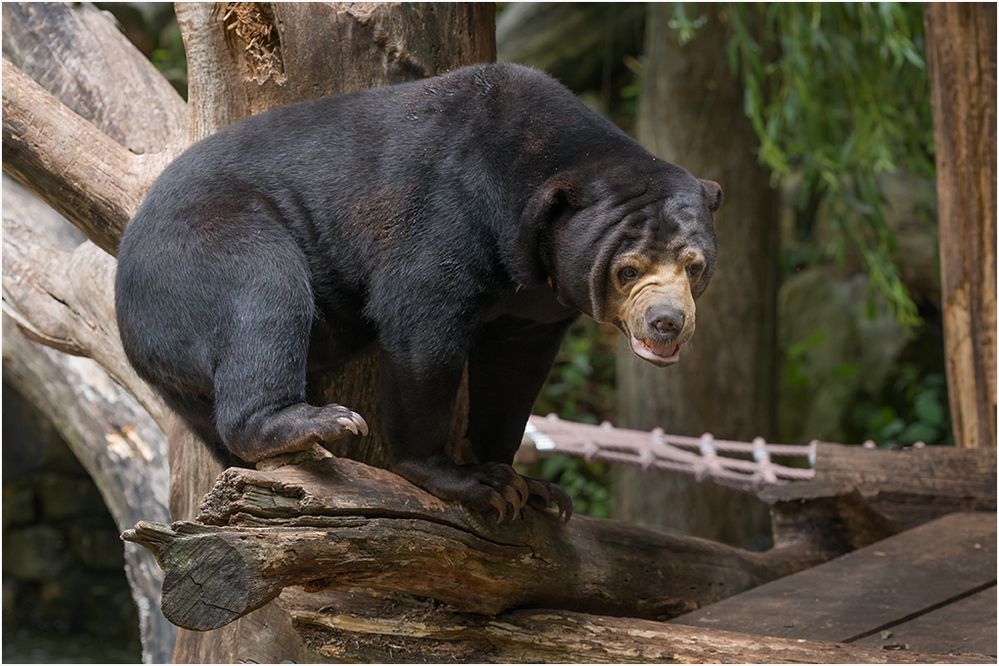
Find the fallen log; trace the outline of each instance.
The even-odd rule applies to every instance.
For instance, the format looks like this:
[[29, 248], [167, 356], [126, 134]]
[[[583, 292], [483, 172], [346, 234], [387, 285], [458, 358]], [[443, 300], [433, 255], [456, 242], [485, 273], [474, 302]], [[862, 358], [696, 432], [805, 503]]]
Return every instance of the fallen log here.
[[577, 517], [565, 525], [554, 512], [525, 511], [523, 517], [494, 526], [495, 516], [485, 515], [439, 500], [392, 473], [343, 458], [319, 457], [274, 469], [258, 470], [234, 468], [224, 471], [202, 503], [198, 522], [140, 523], [122, 537], [152, 549], [164, 570], [163, 611], [172, 622], [189, 629], [206, 630], [223, 626], [276, 598], [283, 588], [295, 585], [354, 587], [428, 597], [466, 612], [493, 614], [512, 608], [559, 608], [612, 615], [667, 619], [816, 563], [823, 555], [790, 547], [757, 554], [697, 538], [656, 532], [613, 521]]
[[305, 659], [331, 661], [473, 663], [954, 663], [995, 662], [989, 656], [964, 654], [959, 656], [873, 649], [839, 643], [767, 637], [630, 618], [605, 617], [575, 612], [547, 610], [515, 610], [494, 617], [456, 613], [426, 600], [396, 596], [376, 597], [362, 591], [325, 590], [311, 595], [295, 589], [284, 592], [277, 603], [287, 611], [298, 634], [304, 639]]
[[872, 543], [950, 513], [996, 510], [996, 451], [992, 449], [960, 449], [952, 447], [927, 447], [898, 450], [887, 450], [819, 443], [816, 452], [814, 480], [767, 488], [758, 495], [771, 506], [775, 545], [809, 547], [821, 552], [832, 551], [846, 552]]

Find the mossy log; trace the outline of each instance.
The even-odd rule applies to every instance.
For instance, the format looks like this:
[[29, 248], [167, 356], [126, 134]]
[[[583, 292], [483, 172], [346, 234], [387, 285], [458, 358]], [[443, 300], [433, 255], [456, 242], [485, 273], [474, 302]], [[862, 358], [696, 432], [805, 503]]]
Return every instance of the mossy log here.
[[575, 517], [566, 525], [555, 512], [525, 511], [522, 517], [495, 525], [495, 515], [479, 514], [432, 496], [390, 472], [342, 458], [324, 457], [266, 470], [232, 468], [224, 472], [203, 501], [197, 522], [140, 523], [122, 537], [152, 549], [164, 569], [163, 610], [168, 619], [185, 628], [205, 630], [221, 627], [274, 599], [284, 588], [295, 585], [353, 587], [427, 597], [469, 613], [494, 614], [512, 608], [551, 608], [654, 619], [667, 619], [816, 563], [817, 554], [792, 547], [759, 554], [696, 538], [656, 532], [613, 521]]

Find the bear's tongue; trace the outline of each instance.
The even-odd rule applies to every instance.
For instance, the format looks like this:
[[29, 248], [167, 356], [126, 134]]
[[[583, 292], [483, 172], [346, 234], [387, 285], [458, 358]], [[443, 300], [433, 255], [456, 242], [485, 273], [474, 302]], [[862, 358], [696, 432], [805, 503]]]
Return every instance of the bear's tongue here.
[[640, 357], [659, 366], [664, 366], [671, 365], [678, 362], [680, 349], [681, 345], [667, 342], [644, 341], [631, 337], [631, 344], [633, 351]]

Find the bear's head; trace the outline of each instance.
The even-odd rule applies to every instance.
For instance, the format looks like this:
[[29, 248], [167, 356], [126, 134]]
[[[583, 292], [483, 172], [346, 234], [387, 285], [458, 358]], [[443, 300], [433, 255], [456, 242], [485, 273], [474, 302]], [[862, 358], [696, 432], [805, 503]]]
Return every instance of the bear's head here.
[[680, 349], [693, 335], [695, 327], [695, 300], [705, 291], [714, 270], [717, 256], [713, 214], [721, 205], [722, 193], [718, 183], [696, 178], [685, 169], [653, 157], [640, 160], [630, 157], [623, 160], [607, 159], [586, 168], [560, 174], [548, 180], [533, 195], [525, 212], [522, 241], [533, 249], [561, 304], [585, 313], [599, 321], [614, 323], [629, 339], [632, 350], [643, 359], [662, 367], [678, 361]]

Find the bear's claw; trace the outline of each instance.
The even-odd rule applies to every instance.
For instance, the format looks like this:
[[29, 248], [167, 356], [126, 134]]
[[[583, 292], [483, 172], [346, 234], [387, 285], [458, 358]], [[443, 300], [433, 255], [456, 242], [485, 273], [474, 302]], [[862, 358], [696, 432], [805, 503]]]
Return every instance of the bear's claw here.
[[441, 499], [460, 502], [471, 509], [486, 512], [495, 509], [497, 516], [497, 525], [522, 515], [525, 505], [543, 512], [554, 501], [558, 506], [560, 518], [568, 522], [573, 512], [572, 502], [568, 495], [555, 483], [523, 477], [516, 472], [511, 465], [503, 463], [491, 463], [459, 466], [447, 459], [437, 458], [425, 460], [407, 460], [396, 464], [392, 470]]
[[534, 479], [526, 479], [531, 492], [529, 503], [532, 508], [543, 511], [554, 501], [558, 507], [560, 518], [567, 523], [573, 514], [573, 503], [571, 499], [560, 486], [552, 482]]

